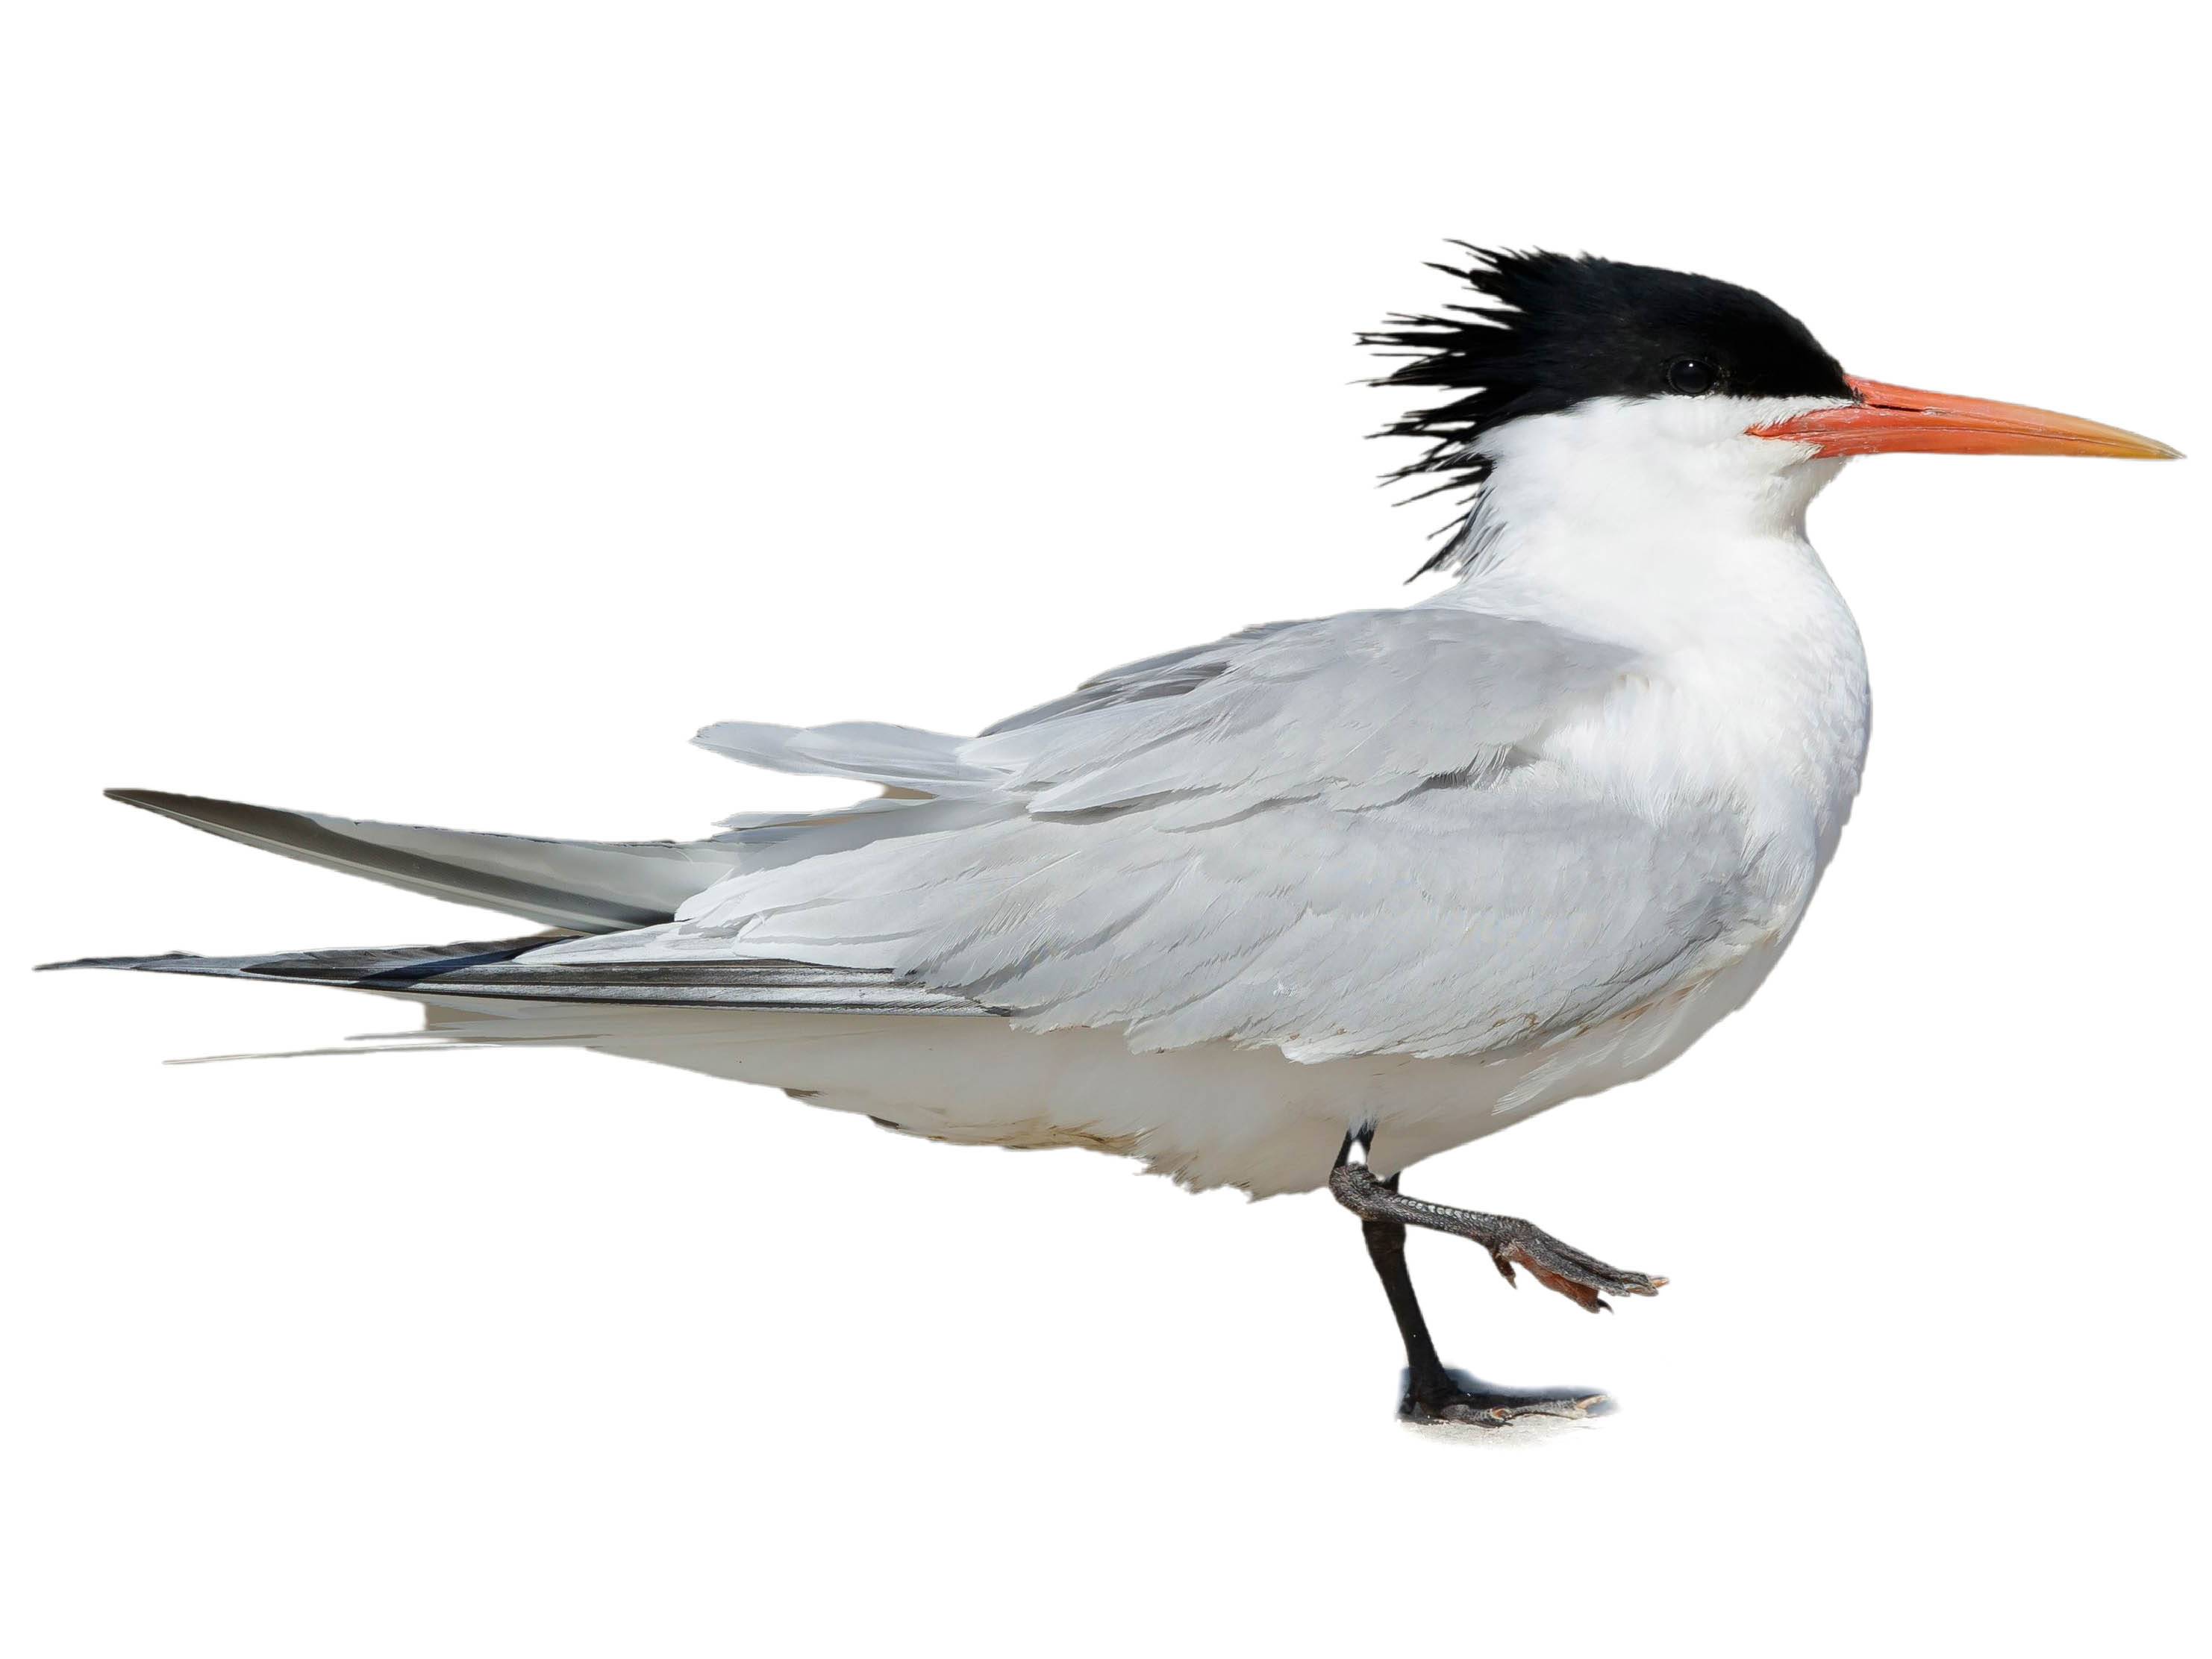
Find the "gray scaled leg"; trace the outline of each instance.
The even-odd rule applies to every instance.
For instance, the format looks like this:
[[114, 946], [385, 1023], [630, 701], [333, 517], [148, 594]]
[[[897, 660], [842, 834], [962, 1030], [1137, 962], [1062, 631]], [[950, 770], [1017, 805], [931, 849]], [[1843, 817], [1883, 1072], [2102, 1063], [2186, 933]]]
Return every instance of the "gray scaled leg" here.
[[1330, 1176], [1331, 1193], [1362, 1218], [1363, 1235], [1405, 1341], [1408, 1364], [1399, 1415], [1413, 1422], [1498, 1425], [1528, 1415], [1583, 1417], [1601, 1410], [1609, 1403], [1602, 1394], [1575, 1389], [1516, 1389], [1494, 1387], [1443, 1365], [1421, 1312], [1405, 1259], [1407, 1228], [1413, 1224], [1471, 1238], [1484, 1247], [1510, 1283], [1516, 1264], [1526, 1267], [1543, 1283], [1595, 1312], [1606, 1307], [1601, 1293], [1652, 1296], [1667, 1280], [1615, 1269], [1563, 1243], [1522, 1220], [1431, 1204], [1401, 1194], [1395, 1176], [1386, 1181], [1376, 1176], [1366, 1162], [1371, 1129], [1348, 1134]]

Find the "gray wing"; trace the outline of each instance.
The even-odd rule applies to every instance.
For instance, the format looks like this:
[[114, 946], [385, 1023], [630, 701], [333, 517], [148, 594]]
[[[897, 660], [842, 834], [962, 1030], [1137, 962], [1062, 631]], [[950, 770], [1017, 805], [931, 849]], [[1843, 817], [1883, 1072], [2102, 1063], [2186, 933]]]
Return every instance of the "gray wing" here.
[[[554, 945], [539, 955], [562, 962], [780, 958], [866, 970], [1010, 1012], [1025, 1026], [1117, 1025], [1147, 1048], [1220, 1041], [1276, 1046], [1302, 1060], [1356, 1053], [1463, 1054], [1543, 1039], [1639, 1006], [1724, 955], [1741, 908], [1734, 882], [1742, 853], [1725, 820], [1685, 809], [1660, 822], [1618, 805], [1544, 749], [1548, 734], [1588, 711], [1632, 664], [1628, 652], [1532, 623], [1430, 605], [1279, 625], [1121, 670], [972, 740], [914, 734], [896, 744], [903, 786], [936, 780], [958, 796], [959, 820], [734, 876], [687, 902], [672, 925]], [[879, 745], [894, 728], [840, 728], [815, 749], [841, 756], [839, 737]]]

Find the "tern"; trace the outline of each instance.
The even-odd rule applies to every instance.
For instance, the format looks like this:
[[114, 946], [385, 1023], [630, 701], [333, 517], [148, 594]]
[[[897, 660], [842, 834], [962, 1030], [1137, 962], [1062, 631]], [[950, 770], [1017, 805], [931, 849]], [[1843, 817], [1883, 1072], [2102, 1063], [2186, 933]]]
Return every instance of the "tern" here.
[[1444, 1365], [1429, 1334], [1404, 1259], [1409, 1226], [1462, 1237], [1589, 1310], [1659, 1291], [1664, 1279], [1613, 1267], [1520, 1218], [1430, 1203], [1399, 1189], [1407, 1165], [1665, 1065], [1753, 994], [1793, 937], [1836, 847], [1861, 779], [1870, 711], [1858, 629], [1806, 534], [1807, 506], [1850, 458], [1894, 452], [2172, 458], [2177, 451], [2119, 429], [2036, 409], [1921, 392], [1848, 375], [1796, 319], [1762, 295], [1724, 281], [1596, 258], [1458, 246], [1458, 302], [1360, 337], [1394, 361], [1376, 383], [1429, 400], [1383, 429], [1423, 446], [1399, 476], [1462, 495], [1430, 571], [1449, 585], [1410, 605], [1271, 624], [1118, 667], [972, 737], [875, 723], [708, 726], [696, 741], [752, 766], [854, 780], [880, 792], [843, 811], [748, 815], [706, 841], [598, 843], [416, 828], [131, 789], [112, 797], [247, 844], [549, 926], [555, 931], [487, 943], [208, 958], [179, 954], [62, 963], [351, 987], [422, 1004], [431, 1043], [563, 1042], [756, 1084], [939, 1141], [1125, 1153], [1195, 1189], [1231, 1185], [1256, 1197], [1326, 1188], [1357, 1216], [1406, 1346], [1400, 1415], [1428, 1424], [1589, 1413], [1604, 1395], [1491, 1386]]

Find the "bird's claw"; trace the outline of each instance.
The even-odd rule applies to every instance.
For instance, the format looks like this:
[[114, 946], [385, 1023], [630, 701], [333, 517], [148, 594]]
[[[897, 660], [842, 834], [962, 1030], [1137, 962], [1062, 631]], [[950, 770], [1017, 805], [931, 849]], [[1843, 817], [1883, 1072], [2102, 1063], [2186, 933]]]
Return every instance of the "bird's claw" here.
[[1527, 1223], [1515, 1220], [1508, 1222], [1495, 1239], [1484, 1241], [1496, 1266], [1509, 1283], [1516, 1283], [1515, 1266], [1526, 1268], [1538, 1282], [1593, 1312], [1610, 1310], [1603, 1295], [1651, 1296], [1668, 1282], [1665, 1278], [1618, 1269], [1568, 1245]]

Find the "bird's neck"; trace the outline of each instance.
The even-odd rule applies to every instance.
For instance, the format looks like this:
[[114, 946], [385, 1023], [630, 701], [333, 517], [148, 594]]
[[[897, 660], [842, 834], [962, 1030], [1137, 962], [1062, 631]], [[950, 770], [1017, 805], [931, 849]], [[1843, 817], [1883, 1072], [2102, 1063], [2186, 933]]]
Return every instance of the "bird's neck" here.
[[1461, 538], [1456, 561], [1470, 585], [1489, 594], [1569, 605], [1587, 617], [1606, 617], [1613, 637], [1687, 634], [1759, 606], [1764, 592], [1826, 580], [1804, 538], [1809, 502], [1840, 469], [1841, 462], [1796, 459], [1787, 447], [1742, 434], [1705, 431], [1695, 424], [1698, 408], [1601, 400], [1560, 414], [1516, 420], [1484, 441], [1490, 471], [1479, 504]]
[[1869, 721], [1866, 667], [1856, 623], [1803, 532], [1804, 507], [1826, 476], [1757, 489], [1684, 489], [1680, 477], [1583, 471], [1575, 477], [1502, 463], [1492, 476], [1484, 510], [1493, 516], [1486, 541], [1460, 584], [1429, 602], [1534, 619], [1634, 649], [1640, 663], [1614, 696], [1547, 741], [1546, 750], [1656, 811], [1686, 796], [1732, 803], [1756, 839], [1789, 866], [1786, 884], [1806, 894], [1832, 848], [1858, 785]]

